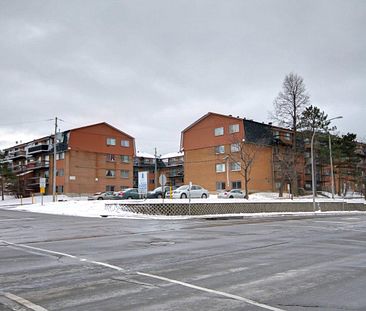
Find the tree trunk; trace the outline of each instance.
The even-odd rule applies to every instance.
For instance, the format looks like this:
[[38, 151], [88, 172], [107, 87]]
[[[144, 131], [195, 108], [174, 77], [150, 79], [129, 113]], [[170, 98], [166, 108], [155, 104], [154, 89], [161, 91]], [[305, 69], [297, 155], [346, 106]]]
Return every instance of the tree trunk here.
[[279, 190], [279, 197], [283, 197], [283, 180], [281, 180]]
[[1, 194], [2, 198], [2, 201], [4, 201], [4, 184], [3, 177], [1, 177], [1, 192], [2, 196]]
[[245, 199], [249, 199], [248, 188], [248, 171], [247, 168], [244, 172], [245, 184]]

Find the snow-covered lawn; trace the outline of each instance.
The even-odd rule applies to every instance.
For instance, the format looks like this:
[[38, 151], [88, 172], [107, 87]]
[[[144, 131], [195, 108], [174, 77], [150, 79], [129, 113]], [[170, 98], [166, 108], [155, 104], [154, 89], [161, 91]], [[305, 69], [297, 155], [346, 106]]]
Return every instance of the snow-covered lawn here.
[[[157, 216], [136, 214], [131, 212], [111, 211], [104, 204], [135, 204], [158, 203], [162, 203], [163, 199], [133, 200], [122, 200], [88, 201], [86, 197], [69, 197], [61, 195], [57, 197], [58, 202], [52, 202], [52, 196], [44, 196], [42, 205], [42, 198], [38, 196], [33, 198], [15, 199], [7, 196], [4, 201], [0, 201], [0, 207], [5, 208], [10, 208], [13, 210], [64, 215], [90, 217], [99, 217], [104, 216], [112, 217], [162, 219], [181, 219], [205, 217], [218, 217], [221, 215], [185, 216]], [[312, 202], [312, 197], [303, 197], [292, 200], [288, 198], [278, 198], [278, 193], [257, 193], [251, 195], [249, 201], [244, 199], [218, 199], [216, 195], [212, 195], [207, 199], [192, 199], [191, 202], [192, 203], [243, 202]], [[303, 215], [307, 215], [310, 213], [259, 213], [255, 214], [252, 213], [248, 214], [235, 214], [231, 215], [227, 214], [220, 216], [246, 216], [250, 217], [288, 215], [289, 214]], [[189, 203], [189, 199], [164, 199], [164, 203]], [[334, 200], [321, 197], [316, 202], [342, 202], [343, 198], [338, 198]], [[366, 203], [363, 199], [346, 200], [350, 202]], [[337, 214], [341, 213], [345, 213], [349, 214], [351, 212], [337, 212]]]

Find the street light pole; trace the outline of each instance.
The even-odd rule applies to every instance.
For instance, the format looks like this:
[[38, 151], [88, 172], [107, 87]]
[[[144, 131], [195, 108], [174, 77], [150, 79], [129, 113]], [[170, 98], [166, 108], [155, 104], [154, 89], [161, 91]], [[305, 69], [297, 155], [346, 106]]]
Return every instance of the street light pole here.
[[230, 186], [229, 171], [229, 157], [228, 155], [226, 156], [222, 159], [226, 160], [226, 184], [227, 184], [225, 188], [228, 190], [232, 189], [231, 188]]
[[[331, 177], [331, 183], [332, 199], [336, 198], [335, 197], [334, 180], [334, 171], [333, 167], [332, 152], [331, 137], [330, 133], [328, 133], [329, 143], [329, 149], [330, 159]], [[337, 116], [339, 117], [335, 117], [328, 120], [331, 121], [336, 119], [340, 119], [344, 117], [342, 116]]]
[[52, 186], [53, 202], [56, 202], [56, 189], [57, 191], [56, 184], [56, 172], [57, 170], [56, 165], [57, 141], [57, 117], [55, 117], [55, 128], [53, 146], [53, 184]]
[[334, 176], [333, 165], [332, 154], [331, 137], [330, 132], [328, 136], [329, 138], [329, 144], [330, 160], [331, 177], [331, 185], [332, 199], [336, 198], [335, 197], [334, 182]]
[[312, 178], [312, 185], [313, 203], [313, 207], [314, 213], [316, 210], [316, 206], [315, 197], [316, 193], [315, 182], [315, 178], [314, 153], [314, 146], [315, 130], [313, 130], [313, 132], [311, 142], [311, 160]]

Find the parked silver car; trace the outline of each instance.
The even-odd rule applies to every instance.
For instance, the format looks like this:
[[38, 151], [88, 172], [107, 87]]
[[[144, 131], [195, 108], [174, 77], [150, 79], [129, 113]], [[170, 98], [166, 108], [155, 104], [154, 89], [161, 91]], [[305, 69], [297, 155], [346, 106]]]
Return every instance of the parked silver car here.
[[88, 200], [109, 200], [116, 199], [116, 196], [114, 192], [112, 191], [108, 191], [106, 192], [99, 192], [95, 193], [91, 196], [88, 197]]
[[174, 199], [181, 198], [208, 198], [209, 194], [208, 190], [205, 189], [198, 185], [192, 185], [190, 189], [188, 185], [184, 185], [174, 190], [172, 196]]
[[218, 198], [245, 198], [245, 194], [242, 190], [238, 189], [233, 189], [229, 191], [225, 191], [221, 192], [218, 194]]

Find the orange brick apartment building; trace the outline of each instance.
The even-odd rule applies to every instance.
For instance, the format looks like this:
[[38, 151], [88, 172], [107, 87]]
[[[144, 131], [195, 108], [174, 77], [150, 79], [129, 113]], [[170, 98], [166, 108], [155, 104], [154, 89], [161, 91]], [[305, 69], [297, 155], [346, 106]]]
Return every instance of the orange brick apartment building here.
[[[56, 152], [56, 187], [57, 193], [78, 194], [88, 194], [100, 191], [116, 191], [133, 186], [133, 159], [135, 152], [135, 141], [133, 137], [104, 122], [62, 132], [58, 138]], [[26, 195], [39, 192], [39, 180], [41, 176], [47, 179], [46, 194], [52, 194], [53, 169], [53, 135], [47, 137], [5, 149], [5, 159], [12, 170], [18, 177], [21, 184], [20, 194]]]
[[274, 160], [273, 136], [276, 135], [282, 142], [291, 141], [291, 134], [289, 130], [272, 127], [271, 123], [269, 125], [260, 123], [250, 120], [209, 112], [181, 132], [181, 150], [184, 151], [184, 179], [185, 185], [191, 181], [204, 187], [213, 192], [225, 189], [239, 188], [244, 189], [244, 178], [240, 170], [240, 161], [233, 160], [240, 144], [245, 148], [252, 150], [254, 155], [250, 173], [249, 192], [268, 191], [275, 191], [282, 185], [278, 182], [273, 164]]

